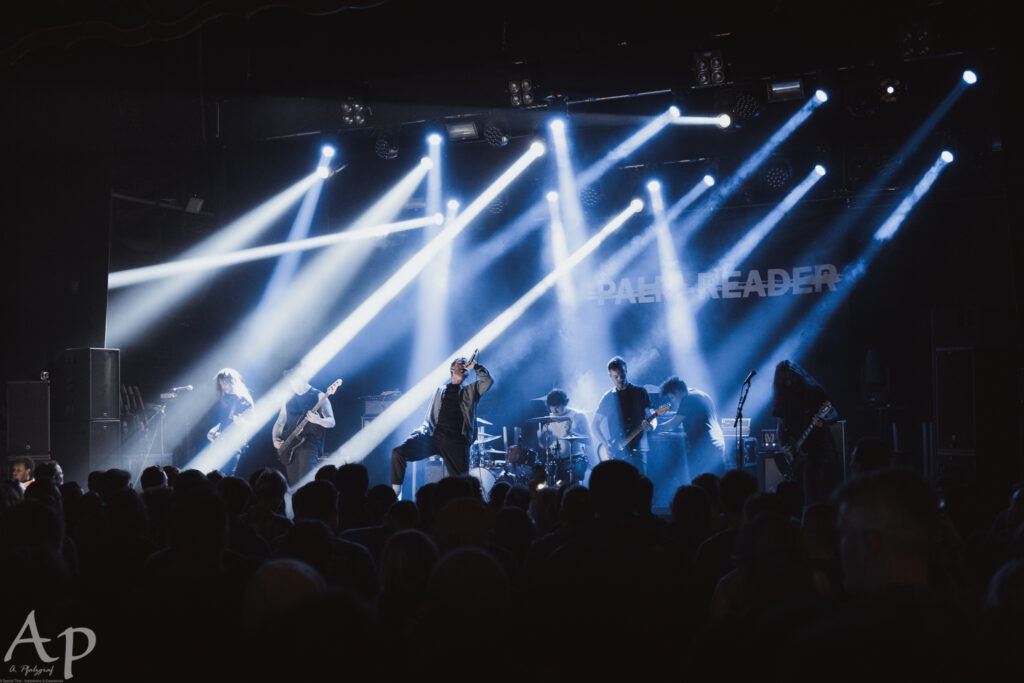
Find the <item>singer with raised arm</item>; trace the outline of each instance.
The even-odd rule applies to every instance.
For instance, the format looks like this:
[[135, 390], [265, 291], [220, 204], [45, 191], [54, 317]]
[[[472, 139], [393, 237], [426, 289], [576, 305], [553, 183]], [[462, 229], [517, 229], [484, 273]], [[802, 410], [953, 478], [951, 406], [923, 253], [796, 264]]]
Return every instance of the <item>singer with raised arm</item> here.
[[661, 383], [659, 390], [661, 395], [672, 407], [674, 414], [661, 421], [657, 433], [681, 433], [685, 449], [686, 466], [690, 474], [695, 476], [708, 471], [721, 477], [727, 469], [725, 439], [714, 401], [708, 392], [690, 386], [678, 376], [671, 376]]
[[627, 382], [627, 363], [621, 356], [615, 356], [607, 364], [608, 373], [614, 384], [601, 398], [592, 422], [593, 434], [598, 443], [598, 455], [601, 461], [616, 459], [629, 461], [646, 477], [649, 446], [647, 432], [657, 427], [656, 417], [665, 413], [671, 407], [667, 404], [654, 411], [650, 396], [645, 387]]
[[[218, 392], [218, 400], [214, 412], [215, 424], [207, 431], [207, 437], [210, 442], [216, 441], [227, 428], [236, 423], [244, 423], [251, 415], [254, 399], [240, 372], [228, 366], [218, 371], [213, 378]], [[249, 444], [244, 442], [234, 453], [231, 460], [224, 468], [223, 474], [235, 475], [242, 455], [248, 450]]]
[[[421, 460], [434, 455], [441, 455], [449, 476], [466, 475], [469, 471], [470, 449], [477, 436], [477, 407], [481, 398], [493, 385], [493, 379], [485, 367], [476, 362], [477, 351], [468, 359], [461, 357], [455, 358], [450, 365], [450, 379], [437, 388], [422, 425], [392, 450], [390, 471], [391, 483], [396, 493], [401, 494], [408, 462]], [[471, 382], [467, 381], [468, 371], [474, 371], [477, 379]]]
[[325, 393], [310, 385], [310, 375], [303, 367], [297, 366], [284, 372], [293, 394], [283, 402], [272, 430], [272, 441], [285, 472], [289, 486], [294, 487], [307, 475], [315, 470], [324, 451], [327, 430], [333, 428], [336, 423], [330, 397], [342, 383], [341, 379], [335, 380]]

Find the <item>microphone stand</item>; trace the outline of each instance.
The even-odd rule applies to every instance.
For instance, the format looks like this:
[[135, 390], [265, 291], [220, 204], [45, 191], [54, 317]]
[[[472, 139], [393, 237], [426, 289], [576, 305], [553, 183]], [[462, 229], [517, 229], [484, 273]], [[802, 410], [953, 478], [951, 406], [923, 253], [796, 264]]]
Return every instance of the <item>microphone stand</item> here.
[[736, 430], [737, 447], [736, 454], [736, 465], [737, 469], [743, 469], [744, 462], [742, 424], [743, 407], [745, 403], [751, 384], [750, 378], [744, 382], [738, 405], [734, 426]]

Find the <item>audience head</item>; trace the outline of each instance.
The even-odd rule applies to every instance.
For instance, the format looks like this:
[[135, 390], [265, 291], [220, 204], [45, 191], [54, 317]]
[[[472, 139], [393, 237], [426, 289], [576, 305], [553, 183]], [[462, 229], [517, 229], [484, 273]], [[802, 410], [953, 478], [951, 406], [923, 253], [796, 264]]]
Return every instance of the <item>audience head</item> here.
[[64, 482], [64, 475], [63, 470], [59, 462], [51, 459], [40, 463], [36, 466], [34, 473], [35, 479], [39, 479], [44, 478], [53, 480], [60, 487]]
[[795, 519], [800, 519], [803, 513], [805, 502], [805, 496], [802, 484], [794, 479], [784, 479], [776, 484], [774, 491], [782, 500], [786, 511], [789, 516]]
[[336, 476], [338, 467], [334, 464], [325, 464], [318, 467], [314, 476], [315, 479], [326, 479], [334, 483], [336, 482]]
[[388, 511], [397, 500], [397, 494], [389, 484], [380, 483], [373, 486], [368, 489], [366, 496], [366, 511], [367, 521], [372, 525], [377, 525], [382, 523]]
[[167, 473], [161, 467], [154, 465], [145, 467], [140, 476], [140, 484], [143, 491], [151, 490], [157, 488], [166, 488], [168, 485]]
[[743, 506], [748, 498], [758, 490], [758, 481], [755, 475], [743, 469], [731, 469], [723, 474], [719, 483], [719, 500], [723, 511], [726, 515], [736, 518], [742, 517]]
[[421, 595], [425, 592], [428, 580], [440, 557], [440, 550], [434, 538], [419, 529], [410, 529], [397, 530], [385, 541], [381, 555], [379, 577], [382, 591], [407, 595]]
[[637, 513], [641, 475], [635, 466], [623, 460], [605, 460], [595, 466], [590, 477], [589, 486], [595, 517], [600, 520], [612, 520], [625, 518]]
[[937, 496], [920, 475], [909, 470], [887, 469], [869, 472], [847, 481], [832, 495], [837, 517], [840, 556], [846, 592], [857, 595], [885, 585], [919, 586], [927, 584], [930, 559], [939, 524], [939, 510]]
[[33, 477], [34, 463], [32, 458], [26, 456], [13, 458], [10, 462], [10, 477], [24, 485], [32, 481]]
[[295, 520], [314, 519], [322, 521], [331, 529], [335, 529], [338, 521], [338, 503], [339, 495], [336, 487], [332, 482], [315, 479], [303, 485], [292, 494], [292, 507]]
[[167, 477], [168, 487], [174, 487], [176, 482], [177, 477], [180, 473], [180, 469], [174, 465], [169, 464], [162, 467]]

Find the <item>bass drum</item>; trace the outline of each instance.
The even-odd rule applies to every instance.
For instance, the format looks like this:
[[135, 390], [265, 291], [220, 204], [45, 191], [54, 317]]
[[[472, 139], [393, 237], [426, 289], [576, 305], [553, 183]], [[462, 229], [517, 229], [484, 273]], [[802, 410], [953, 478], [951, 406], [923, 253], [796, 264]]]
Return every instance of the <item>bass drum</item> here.
[[480, 482], [483, 495], [485, 500], [488, 498], [490, 491], [496, 480], [494, 475], [488, 469], [480, 467], [474, 467], [469, 470], [469, 475], [476, 478]]

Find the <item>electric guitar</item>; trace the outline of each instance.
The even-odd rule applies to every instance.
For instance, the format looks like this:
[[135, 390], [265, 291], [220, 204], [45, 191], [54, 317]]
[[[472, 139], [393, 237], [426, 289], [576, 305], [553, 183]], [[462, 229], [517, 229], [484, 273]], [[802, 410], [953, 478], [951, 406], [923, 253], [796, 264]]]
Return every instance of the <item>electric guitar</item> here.
[[613, 440], [608, 443], [607, 447], [603, 444], [598, 444], [598, 454], [601, 461], [608, 460], [614, 458], [621, 458], [627, 455], [627, 445], [648, 426], [656, 426], [656, 418], [664, 414], [671, 408], [671, 404], [665, 404], [660, 407], [650, 416], [644, 420], [628, 434], [622, 438]]
[[780, 464], [780, 468], [787, 479], [792, 479], [794, 472], [795, 466], [806, 458], [806, 454], [802, 450], [802, 446], [810, 435], [818, 428], [825, 424], [825, 422], [835, 411], [834, 407], [830, 401], [825, 401], [819, 407], [805, 430], [793, 444], [784, 447], [782, 452], [785, 462]]
[[[283, 465], [287, 465], [291, 463], [296, 449], [305, 442], [306, 438], [304, 431], [308, 421], [308, 414], [303, 417], [277, 450], [278, 459]], [[328, 388], [325, 393], [321, 393], [319, 399], [309, 412], [315, 412], [319, 410], [323, 403], [327, 398], [335, 393], [342, 383], [342, 379], [336, 379]]]

